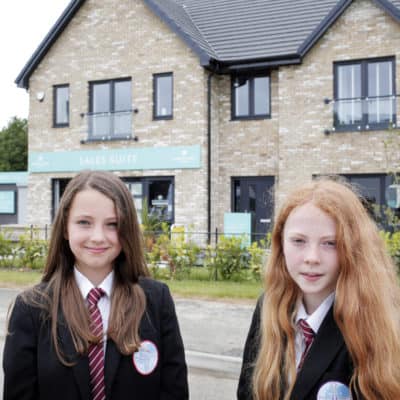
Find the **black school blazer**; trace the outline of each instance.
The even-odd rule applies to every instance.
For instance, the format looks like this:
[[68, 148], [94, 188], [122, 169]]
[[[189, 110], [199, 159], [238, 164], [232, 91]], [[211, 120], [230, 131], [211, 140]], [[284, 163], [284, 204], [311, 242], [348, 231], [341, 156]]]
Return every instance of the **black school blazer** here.
[[[301, 369], [297, 375], [296, 380], [290, 400], [317, 400], [318, 391], [324, 383], [335, 381], [340, 382], [348, 386], [353, 372], [353, 368], [351, 358], [345, 345], [343, 337], [333, 318], [333, 305], [323, 321]], [[251, 381], [254, 367], [260, 343], [260, 315], [262, 304], [262, 298], [260, 298], [255, 309], [247, 339], [245, 345], [242, 365], [237, 392], [237, 400], [253, 400]], [[353, 400], [362, 400], [352, 393]]]
[[[64, 324], [60, 326], [59, 333], [65, 354], [75, 355], [76, 363], [73, 367], [65, 367], [58, 359], [52, 346], [49, 321], [43, 322], [40, 309], [25, 304], [18, 296], [11, 315], [9, 325], [9, 333], [6, 338], [3, 357], [4, 381], [4, 400], [87, 400], [91, 399], [88, 357], [76, 355], [69, 330]], [[148, 278], [140, 279], [140, 284], [146, 294], [147, 308], [140, 325], [140, 338], [151, 341], [157, 346], [159, 357], [157, 367], [148, 375], [141, 375], [134, 366], [132, 356], [122, 355], [110, 339], [107, 343], [105, 361], [106, 400], [181, 400], [188, 399], [187, 369], [185, 361], [184, 349], [173, 302], [167, 286]]]

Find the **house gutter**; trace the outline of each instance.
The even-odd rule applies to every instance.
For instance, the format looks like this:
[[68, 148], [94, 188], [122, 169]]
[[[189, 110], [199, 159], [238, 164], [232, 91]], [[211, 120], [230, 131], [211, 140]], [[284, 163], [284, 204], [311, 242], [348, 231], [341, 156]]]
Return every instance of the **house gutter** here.
[[207, 229], [208, 235], [207, 240], [209, 245], [211, 241], [211, 148], [212, 150], [211, 141], [211, 88], [212, 78], [215, 72], [211, 70], [208, 75], [207, 82]]

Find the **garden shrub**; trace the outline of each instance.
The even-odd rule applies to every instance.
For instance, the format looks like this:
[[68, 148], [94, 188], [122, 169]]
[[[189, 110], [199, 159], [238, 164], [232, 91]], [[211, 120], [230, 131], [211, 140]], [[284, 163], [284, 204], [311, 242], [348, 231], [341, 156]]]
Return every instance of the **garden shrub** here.
[[5, 230], [0, 231], [0, 256], [2, 257], [6, 257], [10, 255], [12, 251], [12, 245], [11, 236], [10, 232], [4, 229]]
[[249, 265], [252, 276], [257, 282], [261, 279], [265, 266], [267, 257], [268, 249], [267, 251], [268, 246], [267, 245], [268, 239], [264, 240], [262, 240], [253, 242], [248, 248], [248, 251], [250, 255], [250, 265]]
[[192, 241], [190, 239], [186, 240], [184, 235], [174, 236], [172, 241], [169, 234], [164, 228], [164, 232], [156, 237], [155, 241], [152, 245], [151, 249], [146, 252], [146, 259], [152, 273], [155, 278], [160, 276], [160, 273], [165, 278], [164, 266], [166, 266], [170, 279], [188, 279], [190, 275], [191, 269], [195, 264], [201, 249]]
[[47, 240], [41, 239], [37, 230], [29, 231], [19, 237], [19, 252], [21, 264], [22, 268], [38, 269], [42, 269], [44, 266], [47, 253], [48, 249], [48, 244]]
[[239, 281], [245, 279], [245, 269], [249, 267], [250, 260], [249, 253], [245, 250], [243, 238], [233, 236], [231, 237], [221, 236], [217, 245], [215, 248], [208, 246], [205, 264], [209, 269], [210, 273], [210, 278], [214, 280], [220, 280], [218, 279], [226, 280]]
[[381, 234], [386, 244], [389, 253], [393, 259], [397, 267], [398, 272], [400, 275], [400, 231], [394, 232], [393, 233], [381, 231]]

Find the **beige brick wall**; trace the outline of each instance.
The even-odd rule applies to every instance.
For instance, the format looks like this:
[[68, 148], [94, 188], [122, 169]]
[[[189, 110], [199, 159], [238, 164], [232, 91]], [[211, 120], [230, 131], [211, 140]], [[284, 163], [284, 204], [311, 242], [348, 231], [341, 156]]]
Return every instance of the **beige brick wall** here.
[[[206, 134], [207, 124], [206, 93], [206, 73], [199, 63], [199, 59], [179, 37], [174, 33], [140, 1], [90, 0], [83, 5], [35, 71], [30, 80], [29, 151], [101, 150], [127, 147], [138, 148], [159, 146], [198, 145], [202, 147], [202, 168], [186, 170], [120, 171], [121, 176], [175, 176], [175, 223], [187, 225], [193, 224], [199, 230], [206, 230]], [[87, 119], [79, 115], [88, 112], [88, 82], [113, 78], [132, 77], [132, 107], [140, 111], [133, 115], [133, 131], [140, 141], [121, 141], [80, 144], [81, 139], [87, 139]], [[30, 174], [29, 209], [30, 223], [43, 224], [50, 222], [51, 195], [50, 177], [65, 177], [73, 174], [54, 174]], [[174, 86], [174, 120], [152, 121], [153, 80], [152, 73], [173, 72]], [[52, 85], [70, 83], [70, 128], [52, 128]], [[45, 100], [39, 103], [34, 96], [38, 91], [45, 91]]]
[[[198, 58], [183, 41], [139, 1], [87, 0], [31, 77], [30, 88], [29, 150], [33, 151], [82, 150], [184, 145], [202, 145], [202, 168], [197, 170], [119, 171], [122, 176], [175, 176], [175, 222], [204, 232], [207, 227], [207, 72], [200, 67]], [[212, 229], [223, 229], [223, 215], [231, 206], [231, 178], [243, 176], [274, 176], [276, 180], [276, 199], [278, 204], [287, 191], [298, 183], [311, 179], [313, 174], [350, 173], [381, 173], [400, 168], [399, 159], [400, 139], [395, 139], [394, 145], [386, 151], [384, 143], [391, 135], [386, 131], [333, 133], [325, 136], [324, 130], [332, 127], [333, 118], [332, 105], [324, 105], [324, 98], [333, 98], [333, 62], [385, 56], [400, 56], [400, 25], [370, 0], [356, 0], [305, 57], [301, 65], [282, 67], [271, 72], [271, 118], [262, 120], [231, 121], [230, 76], [214, 75], [212, 79], [212, 155], [211, 195], [212, 203]], [[87, 121], [79, 115], [88, 111], [88, 81], [132, 77], [132, 106], [140, 111], [133, 116], [134, 134], [139, 137], [139, 141], [80, 144], [80, 140], [86, 138]], [[29, 213], [31, 223], [42, 224], [50, 222], [51, 193], [50, 177], [65, 177], [69, 174], [31, 174], [29, 181]], [[174, 120], [152, 121], [152, 73], [174, 72]], [[52, 129], [52, 85], [70, 83], [70, 128]], [[44, 91], [46, 96], [41, 104], [35, 98], [36, 91]], [[397, 62], [396, 80], [399, 87], [400, 66]]]
[[323, 130], [332, 128], [333, 118], [332, 105], [324, 105], [324, 98], [333, 98], [333, 62], [338, 61], [353, 60], [377, 57], [397, 56], [396, 87], [400, 85], [400, 65], [398, 61], [400, 53], [400, 25], [370, 0], [356, 0], [305, 57], [301, 65], [282, 68], [279, 71], [279, 174], [278, 197], [281, 198], [294, 185], [300, 182], [309, 180], [313, 174], [352, 173], [385, 173], [399, 168], [399, 157], [400, 143], [398, 136], [392, 147], [385, 151], [384, 143], [391, 135], [388, 131], [338, 132], [326, 136]]
[[218, 78], [219, 98], [218, 108], [219, 112], [218, 127], [218, 163], [215, 167], [217, 172], [218, 189], [215, 193], [214, 199], [217, 209], [217, 216], [216, 225], [223, 230], [223, 218], [224, 212], [231, 211], [231, 177], [260, 176], [275, 176], [277, 172], [278, 161], [277, 156], [279, 109], [278, 97], [279, 91], [278, 76], [277, 71], [271, 71], [271, 118], [255, 120], [231, 120], [231, 80], [229, 76], [222, 76]]

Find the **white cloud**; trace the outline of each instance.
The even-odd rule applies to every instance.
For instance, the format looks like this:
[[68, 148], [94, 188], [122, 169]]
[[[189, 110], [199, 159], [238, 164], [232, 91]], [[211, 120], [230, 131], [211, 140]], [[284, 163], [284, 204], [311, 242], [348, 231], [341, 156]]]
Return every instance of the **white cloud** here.
[[16, 78], [26, 63], [67, 6], [70, 0], [14, 0], [10, 2], [4, 0], [0, 2], [0, 51], [1, 57], [0, 90], [0, 128], [4, 127], [13, 116], [24, 117], [28, 117], [28, 95], [25, 89], [18, 88], [14, 82]]

